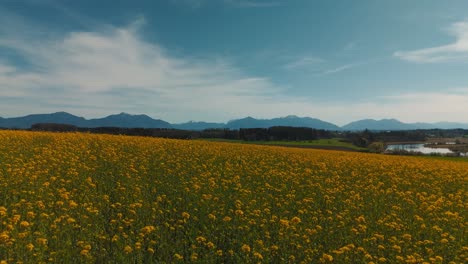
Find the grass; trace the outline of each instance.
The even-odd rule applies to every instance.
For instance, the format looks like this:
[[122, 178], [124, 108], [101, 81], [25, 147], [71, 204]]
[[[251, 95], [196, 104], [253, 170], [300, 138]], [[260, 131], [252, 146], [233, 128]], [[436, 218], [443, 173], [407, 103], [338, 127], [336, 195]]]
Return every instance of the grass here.
[[365, 151], [368, 149], [358, 147], [348, 142], [344, 142], [339, 138], [325, 139], [302, 141], [247, 141], [239, 140], [219, 139], [212, 138], [208, 139], [200, 139], [200, 140], [216, 142], [221, 142], [240, 143], [244, 144], [267, 145], [272, 145], [305, 147], [336, 147], [349, 149], [359, 151]]

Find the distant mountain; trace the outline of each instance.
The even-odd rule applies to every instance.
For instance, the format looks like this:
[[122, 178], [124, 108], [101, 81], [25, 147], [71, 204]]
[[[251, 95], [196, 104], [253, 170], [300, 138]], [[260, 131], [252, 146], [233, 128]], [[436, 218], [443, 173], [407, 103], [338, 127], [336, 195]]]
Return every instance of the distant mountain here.
[[342, 130], [355, 131], [368, 129], [371, 130], [403, 130], [426, 129], [455, 129], [457, 128], [468, 129], [468, 123], [445, 122], [429, 123], [404, 123], [395, 119], [385, 119], [379, 120], [369, 119], [359, 120], [340, 127], [328, 122], [319, 119], [307, 117], [300, 117], [293, 115], [278, 118], [266, 119], [257, 119], [249, 116], [245, 118], [233, 120], [226, 123], [192, 122], [194, 121], [177, 124], [171, 124], [165, 121], [158, 119], [154, 119], [146, 115], [133, 115], [125, 113], [110, 115], [106, 117], [86, 120], [87, 119], [64, 112], [58, 112], [50, 114], [34, 114], [21, 117], [7, 118], [0, 117], [0, 128], [13, 128], [26, 129], [37, 123], [53, 123], [68, 124], [80, 127], [115, 127], [138, 128], [173, 128], [187, 130], [202, 130], [211, 128], [218, 129], [226, 128], [230, 129], [249, 128], [267, 128], [275, 126], [307, 127], [311, 128], [329, 130]]
[[224, 123], [219, 123], [199, 122], [195, 122], [191, 121], [189, 122], [178, 124], [172, 124], [172, 127], [176, 129], [187, 130], [192, 130], [199, 131], [207, 129], [214, 129], [225, 128], [226, 124]]
[[95, 119], [91, 119], [87, 121], [87, 127], [116, 127], [139, 128], [172, 128], [171, 124], [165, 121], [158, 119], [153, 119], [146, 115], [132, 115], [125, 113], [119, 113], [121, 114], [111, 115], [103, 118]]
[[267, 128], [275, 126], [307, 127], [319, 129], [334, 130], [341, 130], [338, 126], [318, 119], [307, 117], [299, 117], [291, 115], [286, 117], [269, 119], [256, 119], [252, 117], [247, 117], [240, 119], [232, 120], [227, 123], [228, 124], [220, 123], [194, 122], [190, 122], [181, 124], [173, 124], [172, 126], [175, 128], [189, 130], [201, 130], [211, 128], [227, 128], [231, 129], [248, 128]]
[[427, 123], [404, 123], [395, 119], [383, 119], [381, 120], [367, 119], [352, 122], [342, 127], [343, 130], [363, 130], [367, 129], [372, 130], [404, 130], [427, 129], [437, 129], [435, 128], [444, 129], [455, 129], [457, 128], [468, 129], [468, 124], [449, 122]]
[[308, 117], [299, 117], [292, 115], [280, 118], [266, 119], [256, 119], [251, 117], [247, 117], [242, 119], [232, 120], [227, 123], [226, 127], [231, 129], [248, 128], [267, 128], [275, 126], [280, 126], [303, 127], [308, 127], [317, 129], [334, 130], [340, 130], [340, 128], [334, 124], [317, 119]]
[[171, 125], [167, 122], [161, 120], [153, 119], [145, 115], [131, 115], [124, 113], [119, 114], [97, 119], [86, 120], [85, 118], [75, 116], [65, 112], [56, 112], [58, 113], [46, 114], [40, 114], [28, 115], [23, 117], [5, 118], [0, 119], [0, 127], [9, 128], [18, 128], [22, 129], [29, 128], [34, 124], [39, 123], [56, 123], [73, 125], [79, 127], [117, 127], [140, 128], [171, 128]]
[[456, 128], [468, 129], [468, 124], [453, 122], [438, 122], [433, 124], [435, 127], [443, 129], [458, 129]]
[[426, 123], [419, 122], [415, 123], [410, 123], [414, 128], [415, 129], [432, 129], [439, 128], [436, 124]]
[[231, 129], [248, 128], [264, 128], [269, 127], [268, 120], [261, 120], [263, 119], [258, 120], [249, 116], [249, 117], [229, 121], [226, 125], [226, 127]]
[[363, 119], [365, 120], [361, 120], [353, 122], [352, 122], [342, 127], [343, 130], [366, 130], [364, 129], [373, 130], [408, 130], [415, 129], [415, 127], [411, 124], [407, 124], [399, 121], [395, 119], [384, 119], [380, 120], [368, 119]]
[[276, 126], [280, 126], [303, 127], [308, 127], [317, 129], [332, 130], [341, 130], [339, 129], [341, 128], [334, 124], [319, 119], [308, 117], [300, 117], [293, 115], [292, 115], [282, 118], [277, 118], [271, 119], [271, 122]]
[[65, 112], [56, 112], [58, 113], [46, 114], [35, 114], [29, 115], [22, 117], [8, 118], [4, 118], [0, 119], [0, 127], [11, 128], [19, 128], [21, 129], [30, 128], [32, 124], [39, 123], [57, 123], [68, 124], [78, 126], [86, 126], [87, 120], [82, 117], [78, 117]]

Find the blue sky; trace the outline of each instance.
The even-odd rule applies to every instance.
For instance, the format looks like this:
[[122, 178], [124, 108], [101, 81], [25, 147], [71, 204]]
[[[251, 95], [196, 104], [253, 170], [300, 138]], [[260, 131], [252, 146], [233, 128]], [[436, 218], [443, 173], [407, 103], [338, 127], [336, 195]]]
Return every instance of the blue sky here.
[[90, 118], [121, 112], [136, 114], [143, 113], [172, 122], [182, 122], [190, 120], [222, 121], [249, 116], [267, 118], [294, 115], [315, 117], [341, 125], [362, 118], [396, 118], [406, 122], [468, 121], [468, 1], [403, 1], [363, 0], [359, 1], [263, 0], [171, 0], [145, 1], [0, 0], [0, 117], [10, 117], [33, 113], [64, 111]]

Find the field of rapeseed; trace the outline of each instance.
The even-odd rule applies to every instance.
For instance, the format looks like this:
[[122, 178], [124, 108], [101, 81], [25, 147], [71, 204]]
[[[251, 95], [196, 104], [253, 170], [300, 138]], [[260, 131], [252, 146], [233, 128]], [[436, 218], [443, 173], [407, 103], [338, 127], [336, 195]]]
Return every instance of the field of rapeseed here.
[[468, 163], [405, 157], [208, 142], [86, 134], [64, 134], [0, 131], [0, 263], [49, 263], [175, 263], [180, 262], [225, 263], [468, 263], [467, 226], [467, 193]]

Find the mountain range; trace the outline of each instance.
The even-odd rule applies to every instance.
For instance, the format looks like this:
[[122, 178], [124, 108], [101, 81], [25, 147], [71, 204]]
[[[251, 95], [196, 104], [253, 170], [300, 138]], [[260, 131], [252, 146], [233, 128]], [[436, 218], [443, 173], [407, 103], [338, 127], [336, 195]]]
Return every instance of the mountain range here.
[[91, 119], [87, 119], [64, 112], [59, 112], [48, 114], [34, 114], [21, 117], [7, 118], [0, 117], [0, 128], [14, 128], [25, 129], [36, 123], [55, 123], [68, 124], [80, 127], [107, 127], [148, 128], [170, 128], [188, 130], [201, 130], [211, 128], [226, 128], [230, 129], [249, 128], [266, 128], [274, 126], [308, 127], [317, 129], [332, 130], [344, 130], [348, 131], [363, 130], [367, 129], [372, 130], [403, 130], [426, 129], [452, 129], [459, 128], [468, 129], [468, 123], [443, 122], [433, 123], [404, 123], [395, 119], [384, 119], [380, 120], [368, 119], [361, 120], [350, 123], [341, 127], [329, 122], [323, 121], [319, 119], [307, 117], [300, 117], [292, 115], [284, 117], [269, 119], [258, 119], [250, 117], [228, 121], [227, 123], [191, 122], [174, 124], [158, 119], [154, 119], [146, 115], [133, 115], [125, 113], [116, 114], [101, 118]]

